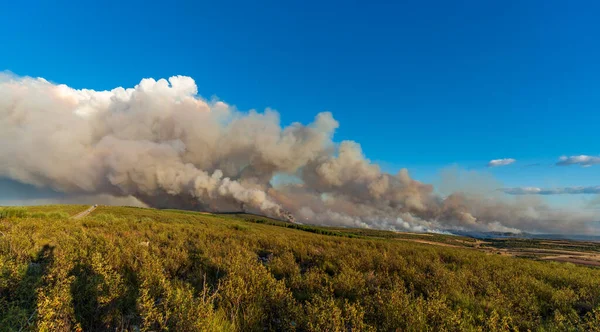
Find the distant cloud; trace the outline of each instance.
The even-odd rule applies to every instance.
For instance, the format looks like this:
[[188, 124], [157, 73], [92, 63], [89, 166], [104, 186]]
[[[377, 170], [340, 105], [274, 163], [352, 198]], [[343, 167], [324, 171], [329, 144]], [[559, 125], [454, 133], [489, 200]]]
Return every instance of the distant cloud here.
[[512, 164], [516, 162], [516, 160], [512, 158], [505, 158], [503, 159], [495, 159], [490, 161], [487, 165], [489, 167], [493, 167], [504, 166]]
[[577, 187], [567, 187], [557, 188], [545, 189], [534, 187], [527, 187], [505, 188], [499, 190], [505, 193], [512, 195], [547, 195], [570, 194], [600, 194], [600, 186], [588, 186], [586, 187], [581, 186]]
[[561, 166], [579, 165], [583, 167], [589, 167], [593, 165], [600, 164], [600, 157], [594, 156], [582, 155], [577, 156], [568, 156], [570, 157], [564, 156], [560, 157], [556, 165]]

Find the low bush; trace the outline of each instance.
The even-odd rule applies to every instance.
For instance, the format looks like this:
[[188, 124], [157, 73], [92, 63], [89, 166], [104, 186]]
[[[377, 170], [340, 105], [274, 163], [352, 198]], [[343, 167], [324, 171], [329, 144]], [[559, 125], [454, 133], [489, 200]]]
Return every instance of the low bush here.
[[72, 219], [50, 207], [42, 209], [3, 208], [0, 227], [0, 330], [85, 331], [107, 330], [128, 331], [475, 331], [549, 330], [598, 331], [600, 324], [600, 269], [487, 254], [473, 250], [399, 241], [380, 232], [355, 232], [355, 238], [346, 236], [344, 230], [282, 223], [264, 218], [244, 225], [240, 217], [131, 208], [101, 207], [85, 218]]

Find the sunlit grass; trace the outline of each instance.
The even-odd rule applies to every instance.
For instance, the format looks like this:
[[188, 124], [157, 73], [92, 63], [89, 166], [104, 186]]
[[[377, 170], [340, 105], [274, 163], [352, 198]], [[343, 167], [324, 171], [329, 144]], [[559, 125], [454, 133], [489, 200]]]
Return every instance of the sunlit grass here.
[[[0, 330], [45, 330], [49, 331], [84, 330], [260, 331], [267, 330], [289, 331], [450, 330], [590, 330], [600, 325], [600, 269], [485, 254], [468, 248], [441, 247], [397, 240], [401, 238], [423, 238], [427, 236], [369, 230], [335, 229], [304, 225], [294, 225], [251, 215], [218, 215], [150, 209], [100, 206], [88, 217], [76, 220], [68, 217], [84, 210], [88, 206], [48, 206], [22, 209], [0, 219]], [[444, 242], [463, 240], [457, 237], [434, 235], [433, 240]]]

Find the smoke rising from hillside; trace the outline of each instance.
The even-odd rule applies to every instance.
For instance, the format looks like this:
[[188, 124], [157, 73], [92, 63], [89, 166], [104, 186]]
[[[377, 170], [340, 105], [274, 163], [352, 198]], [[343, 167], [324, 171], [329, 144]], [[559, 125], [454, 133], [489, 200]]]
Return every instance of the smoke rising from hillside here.
[[[0, 176], [69, 194], [108, 194], [114, 196], [133, 196], [150, 206], [184, 208], [211, 211], [250, 211], [284, 219], [290, 213], [300, 221], [320, 224], [414, 230], [463, 229], [489, 231], [541, 231], [578, 233], [593, 231], [589, 223], [595, 216], [584, 213], [554, 211], [538, 200], [512, 200], [492, 194], [488, 197], [462, 190], [443, 197], [435, 193], [432, 186], [412, 179], [404, 168], [397, 174], [388, 174], [364, 157], [359, 144], [350, 140], [335, 144], [332, 137], [339, 124], [329, 112], [319, 113], [309, 125], [295, 123], [282, 128], [277, 111], [241, 112], [220, 101], [207, 101], [198, 97], [195, 82], [189, 77], [178, 76], [165, 80], [145, 79], [131, 89], [116, 88], [110, 91], [76, 90], [64, 85], [57, 85], [40, 78], [18, 77], [3, 73], [0, 78]], [[284, 175], [298, 180], [273, 185], [275, 177]]]

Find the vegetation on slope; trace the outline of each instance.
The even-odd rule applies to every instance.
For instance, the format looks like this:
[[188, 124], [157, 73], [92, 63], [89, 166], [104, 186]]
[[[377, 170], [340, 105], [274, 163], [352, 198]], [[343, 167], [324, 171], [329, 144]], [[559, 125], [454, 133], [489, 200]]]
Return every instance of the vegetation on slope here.
[[0, 220], [0, 329], [53, 331], [80, 330], [263, 331], [353, 331], [396, 330], [417, 331], [600, 330], [600, 269], [486, 254], [473, 250], [400, 241], [385, 232], [331, 230], [321, 233], [308, 227], [284, 226], [272, 220], [245, 216], [212, 215], [136, 208], [99, 207], [89, 216], [78, 220], [66, 218], [78, 211], [50, 215], [57, 207], [37, 208], [7, 213]]

